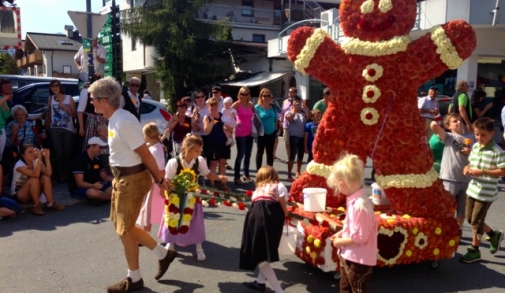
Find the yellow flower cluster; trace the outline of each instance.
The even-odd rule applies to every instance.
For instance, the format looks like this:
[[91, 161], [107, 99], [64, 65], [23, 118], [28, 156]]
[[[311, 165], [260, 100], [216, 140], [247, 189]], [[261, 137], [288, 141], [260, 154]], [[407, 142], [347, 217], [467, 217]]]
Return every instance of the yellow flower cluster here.
[[[368, 85], [364, 87], [364, 88], [362, 97], [364, 102], [367, 103], [375, 103], [381, 95], [381, 91], [380, 90], [377, 86], [373, 85]], [[366, 94], [370, 91], [372, 91], [374, 95], [371, 98]]]
[[440, 55], [440, 59], [447, 65], [449, 69], [455, 69], [459, 67], [463, 63], [463, 59], [460, 58], [455, 47], [452, 44], [451, 40], [447, 36], [443, 28], [439, 25], [432, 28], [431, 38], [434, 43], [437, 47], [436, 53]]
[[313, 35], [309, 37], [306, 41], [305, 45], [298, 56], [294, 64], [296, 69], [303, 74], [306, 74], [305, 70], [309, 65], [317, 50], [324, 40], [326, 36], [328, 36], [326, 32], [322, 29], [316, 29], [313, 34]]
[[404, 239], [400, 245], [400, 247], [398, 253], [395, 257], [389, 258], [388, 260], [384, 259], [378, 252], [378, 259], [385, 263], [386, 266], [396, 264], [396, 262], [402, 255], [406, 244], [408, 240], [408, 231], [403, 228], [399, 226], [395, 226], [394, 230], [390, 230], [383, 227], [380, 227], [378, 233], [381, 234], [391, 237], [396, 232], [398, 232], [404, 235]]
[[[362, 109], [360, 117], [361, 117], [362, 122], [366, 125], [373, 125], [377, 123], [379, 118], [379, 114], [377, 110], [373, 108], [368, 107]], [[371, 119], [367, 119], [366, 116], [369, 112], [372, 116], [372, 118]]]
[[425, 188], [430, 186], [438, 179], [438, 174], [433, 168], [425, 174], [416, 174], [394, 175], [388, 175], [384, 176], [380, 175], [375, 175], [376, 180], [378, 185], [382, 188], [388, 188], [392, 187], [401, 188]]
[[[365, 69], [363, 70], [362, 75], [367, 81], [373, 82], [377, 80], [382, 77], [383, 73], [383, 67], [377, 64], [378, 63], [372, 63], [374, 64], [367, 65]], [[373, 76], [368, 73], [368, 72], [371, 68], [372, 69], [376, 72], [375, 73]]]
[[385, 13], [389, 11], [393, 8], [393, 5], [391, 0], [381, 0], [378, 5], [379, 9], [382, 13]]
[[346, 54], [369, 56], [372, 57], [389, 55], [404, 51], [406, 50], [408, 45], [411, 41], [410, 36], [395, 36], [389, 40], [377, 42], [363, 41], [357, 38], [350, 38], [346, 40], [342, 43], [342, 48]]
[[328, 178], [331, 173], [332, 167], [333, 166], [327, 166], [323, 164], [318, 163], [314, 161], [312, 161], [307, 165], [306, 170], [309, 174], [316, 175], [326, 178]]
[[372, 0], [367, 0], [363, 2], [360, 8], [362, 14], [367, 14], [372, 12], [374, 8], [374, 1]]

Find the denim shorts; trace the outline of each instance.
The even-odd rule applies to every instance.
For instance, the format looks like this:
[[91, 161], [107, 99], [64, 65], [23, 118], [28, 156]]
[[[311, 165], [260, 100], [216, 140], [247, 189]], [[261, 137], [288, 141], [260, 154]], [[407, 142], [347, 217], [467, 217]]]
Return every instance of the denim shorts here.
[[[88, 199], [87, 192], [87, 190], [90, 188], [82, 188], [78, 187], [77, 189], [72, 192], [71, 196], [78, 199], [84, 200]], [[110, 182], [103, 182], [103, 186], [100, 190], [99, 188], [100, 191], [104, 191], [108, 188], [112, 186], [112, 183]]]
[[0, 208], [6, 208], [13, 211], [17, 214], [20, 212], [20, 206], [15, 200], [5, 197], [0, 197]]

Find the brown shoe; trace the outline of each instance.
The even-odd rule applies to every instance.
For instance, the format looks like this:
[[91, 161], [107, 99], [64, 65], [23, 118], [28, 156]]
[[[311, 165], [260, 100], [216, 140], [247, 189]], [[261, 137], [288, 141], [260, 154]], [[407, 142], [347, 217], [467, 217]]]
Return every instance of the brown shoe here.
[[127, 277], [116, 284], [108, 287], [107, 290], [108, 293], [130, 292], [142, 289], [144, 286], [143, 279], [141, 279], [133, 284], [131, 277]]
[[158, 272], [155, 276], [155, 279], [158, 280], [163, 276], [168, 269], [169, 266], [173, 261], [177, 255], [177, 252], [172, 250], [168, 250], [167, 254], [165, 258], [161, 260], [159, 260], [159, 268]]
[[67, 208], [63, 205], [58, 204], [55, 202], [54, 201], [50, 207], [48, 204], [47, 208], [50, 209], [54, 210], [61, 211], [65, 210]]
[[36, 215], [44, 215], [44, 212], [43, 212], [41, 204], [38, 204], [33, 207], [32, 206], [31, 212], [35, 214]]

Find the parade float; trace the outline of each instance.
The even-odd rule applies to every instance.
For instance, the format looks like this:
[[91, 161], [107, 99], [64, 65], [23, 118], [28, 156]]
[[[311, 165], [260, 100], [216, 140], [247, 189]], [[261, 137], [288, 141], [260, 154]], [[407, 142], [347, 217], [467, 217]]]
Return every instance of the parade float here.
[[[296, 254], [305, 261], [328, 271], [337, 268], [337, 251], [331, 247], [330, 236], [340, 228], [345, 220], [345, 196], [335, 194], [326, 183], [332, 165], [345, 152], [356, 154], [364, 161], [371, 157], [376, 172], [375, 180], [382, 191], [386, 193], [390, 204], [376, 207], [378, 222], [378, 266], [389, 266], [430, 261], [436, 266], [439, 260], [452, 257], [457, 249], [459, 241], [459, 228], [454, 216], [456, 207], [454, 198], [444, 188], [433, 166], [433, 157], [425, 138], [425, 124], [417, 111], [417, 89], [424, 83], [450, 69], [456, 69], [471, 55], [476, 46], [476, 36], [472, 27], [465, 21], [455, 20], [433, 27], [430, 32], [415, 41], [410, 38], [409, 33], [414, 25], [417, 13], [416, 0], [342, 0], [339, 10], [340, 25], [346, 39], [339, 45], [323, 30], [310, 27], [301, 27], [292, 32], [288, 42], [288, 57], [300, 73], [311, 75], [329, 87], [331, 94], [328, 107], [319, 125], [313, 146], [314, 160], [308, 164], [305, 172], [293, 183], [290, 193], [299, 206], [292, 207], [290, 212], [301, 219], [296, 224], [300, 232], [297, 241]], [[318, 212], [307, 212], [304, 208], [304, 188], [317, 187], [327, 189], [325, 210]]]

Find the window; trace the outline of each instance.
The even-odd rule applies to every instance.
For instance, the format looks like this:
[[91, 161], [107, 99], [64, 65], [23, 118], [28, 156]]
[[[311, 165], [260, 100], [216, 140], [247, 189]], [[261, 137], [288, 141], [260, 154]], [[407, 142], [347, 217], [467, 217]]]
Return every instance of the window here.
[[131, 51], [136, 51], [137, 49], [137, 40], [135, 39], [131, 39], [132, 44], [131, 45]]
[[253, 42], [261, 43], [265, 43], [265, 35], [263, 35], [253, 34], [252, 39]]
[[248, 16], [252, 17], [254, 16], [253, 5], [253, 0], [242, 0], [242, 8], [241, 10], [242, 16]]

